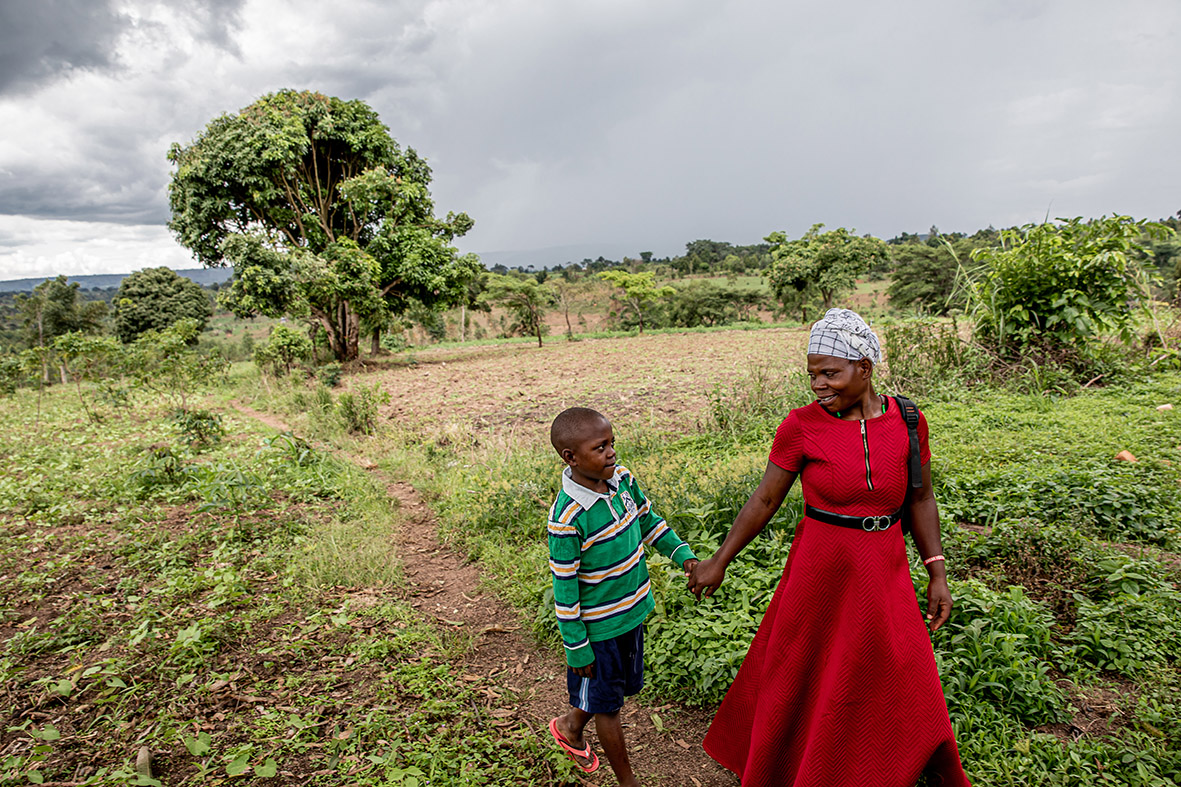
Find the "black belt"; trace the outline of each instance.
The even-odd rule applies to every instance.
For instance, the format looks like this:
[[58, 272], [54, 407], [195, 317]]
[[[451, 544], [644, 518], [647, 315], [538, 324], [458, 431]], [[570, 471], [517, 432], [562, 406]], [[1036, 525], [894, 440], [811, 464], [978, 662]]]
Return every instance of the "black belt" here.
[[890, 514], [871, 516], [851, 516], [827, 512], [808, 505], [805, 511], [806, 517], [825, 523], [847, 528], [863, 530], [867, 532], [884, 531], [900, 521], [903, 511], [899, 509]]

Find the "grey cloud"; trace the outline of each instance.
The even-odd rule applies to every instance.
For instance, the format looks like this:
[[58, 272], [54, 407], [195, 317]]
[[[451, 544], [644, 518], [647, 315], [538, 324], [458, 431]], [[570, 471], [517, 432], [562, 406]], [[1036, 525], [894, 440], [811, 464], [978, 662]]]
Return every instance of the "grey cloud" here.
[[29, 89], [76, 69], [111, 69], [115, 67], [115, 46], [121, 33], [130, 21], [126, 16], [115, 11], [111, 2], [96, 2], [92, 0], [6, 0], [0, 7], [0, 94]]
[[[5, 0], [0, 6], [0, 94], [31, 92], [40, 86], [76, 71], [119, 71], [118, 46], [121, 38], [134, 24], [131, 16], [118, 10], [113, 0]], [[237, 52], [232, 36], [244, 0], [190, 0], [171, 4], [187, 20], [194, 36], [231, 52]]]

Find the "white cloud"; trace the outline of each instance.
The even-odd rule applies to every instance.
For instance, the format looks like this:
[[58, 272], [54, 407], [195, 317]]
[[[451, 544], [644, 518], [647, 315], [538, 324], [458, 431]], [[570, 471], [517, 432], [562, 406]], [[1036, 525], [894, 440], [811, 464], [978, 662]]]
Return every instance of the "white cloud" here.
[[179, 269], [200, 267], [183, 248], [176, 244], [163, 226], [134, 225], [39, 219], [0, 215], [0, 279], [30, 278], [60, 273], [75, 275], [133, 271], [147, 267], [164, 266]]

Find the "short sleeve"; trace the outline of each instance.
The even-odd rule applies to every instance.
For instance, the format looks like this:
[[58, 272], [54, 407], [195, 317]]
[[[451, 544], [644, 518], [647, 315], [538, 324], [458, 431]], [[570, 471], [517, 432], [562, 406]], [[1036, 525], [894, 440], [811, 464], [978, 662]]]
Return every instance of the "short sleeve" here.
[[919, 417], [919, 421], [917, 429], [919, 438], [920, 460], [920, 464], [926, 464], [930, 461], [931, 455], [929, 444], [929, 428], [925, 416], [920, 410]]
[[802, 426], [796, 412], [792, 410], [777, 429], [769, 457], [770, 462], [783, 469], [790, 472], [798, 472], [803, 466], [803, 447], [804, 443]]

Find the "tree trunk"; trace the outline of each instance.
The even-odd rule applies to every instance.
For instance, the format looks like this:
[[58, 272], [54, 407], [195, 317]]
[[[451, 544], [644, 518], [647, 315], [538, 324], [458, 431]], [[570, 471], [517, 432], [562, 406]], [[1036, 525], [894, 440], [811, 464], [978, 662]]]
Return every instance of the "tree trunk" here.
[[327, 333], [329, 343], [336, 361], [345, 362], [356, 359], [359, 354], [360, 328], [360, 321], [347, 302], [343, 302], [336, 307], [334, 319], [325, 319], [321, 321]]
[[563, 301], [564, 316], [567, 327], [567, 339], [573, 339], [573, 332], [569, 317], [569, 306], [568, 301]]
[[459, 338], [461, 342], [466, 341], [466, 304], [461, 303], [461, 311], [459, 325], [460, 334]]
[[376, 356], [380, 354], [381, 350], [380, 340], [381, 336], [381, 328], [375, 328], [372, 333], [371, 350], [371, 355]]

